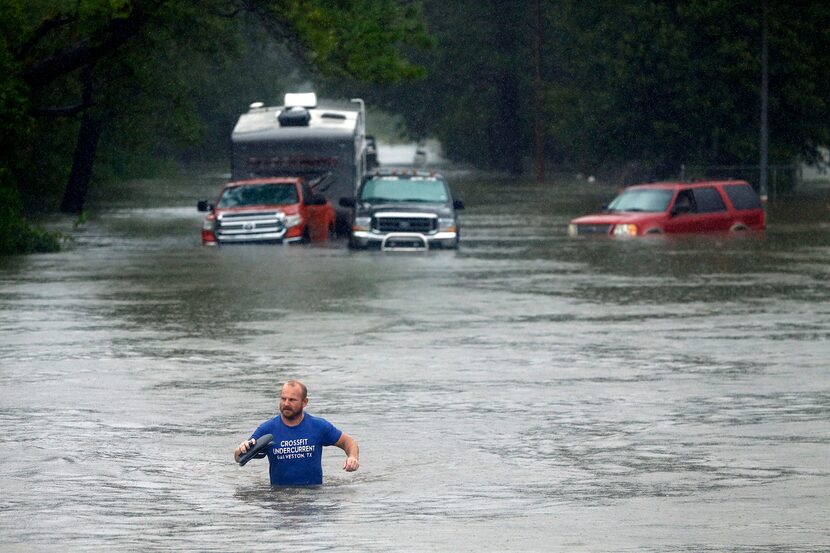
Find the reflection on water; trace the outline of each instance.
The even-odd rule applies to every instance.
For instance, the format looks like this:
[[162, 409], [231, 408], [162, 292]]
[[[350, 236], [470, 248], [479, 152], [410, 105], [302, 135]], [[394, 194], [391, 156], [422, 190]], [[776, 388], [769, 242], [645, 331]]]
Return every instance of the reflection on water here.
[[[0, 259], [0, 454], [0, 549], [214, 550], [288, 548], [299, 551], [704, 551], [817, 551], [830, 545], [825, 503], [830, 491], [830, 387], [828, 383], [830, 194], [820, 189], [771, 206], [765, 235], [686, 237], [633, 241], [568, 239], [567, 221], [606, 202], [615, 190], [561, 183], [542, 186], [453, 175], [455, 194], [466, 202], [460, 251], [409, 255], [348, 251], [344, 241], [313, 247], [201, 247], [195, 200], [215, 194], [221, 179], [197, 175], [185, 180], [124, 183], [116, 201], [98, 200], [89, 222], [74, 233], [74, 247], [60, 254]], [[362, 469], [346, 474], [336, 447], [324, 454], [325, 486], [311, 489], [271, 489], [264, 461], [237, 467], [232, 461], [233, 446], [276, 410], [278, 384], [296, 376], [310, 385], [310, 412], [324, 416], [359, 440]]]

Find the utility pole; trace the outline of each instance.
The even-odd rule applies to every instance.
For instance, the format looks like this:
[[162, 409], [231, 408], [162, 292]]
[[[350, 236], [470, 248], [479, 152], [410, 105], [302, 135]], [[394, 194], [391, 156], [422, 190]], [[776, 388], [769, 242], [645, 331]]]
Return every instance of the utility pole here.
[[769, 140], [768, 117], [768, 101], [769, 85], [768, 62], [768, 0], [762, 0], [762, 48], [761, 63], [762, 67], [761, 90], [761, 123], [760, 146], [760, 173], [759, 194], [763, 202], [768, 201], [768, 144]]

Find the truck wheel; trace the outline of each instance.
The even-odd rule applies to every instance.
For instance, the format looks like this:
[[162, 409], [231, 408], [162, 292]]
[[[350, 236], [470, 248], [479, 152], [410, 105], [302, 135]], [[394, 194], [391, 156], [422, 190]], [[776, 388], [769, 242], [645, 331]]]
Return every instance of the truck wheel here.
[[348, 247], [353, 250], [357, 250], [362, 249], [360, 245], [359, 246], [351, 235], [349, 237], [348, 243]]

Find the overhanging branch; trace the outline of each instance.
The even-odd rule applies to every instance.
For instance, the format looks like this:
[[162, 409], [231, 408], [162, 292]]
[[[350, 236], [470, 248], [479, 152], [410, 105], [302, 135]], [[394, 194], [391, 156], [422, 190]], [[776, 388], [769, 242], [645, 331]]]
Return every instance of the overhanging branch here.
[[73, 105], [57, 107], [40, 107], [31, 109], [29, 114], [39, 117], [65, 117], [75, 115], [86, 110], [94, 105], [93, 96], [93, 76], [94, 64], [89, 64], [82, 69], [81, 74], [81, 80], [83, 84], [82, 98], [81, 101]]
[[90, 107], [93, 104], [86, 102], [81, 102], [73, 105], [57, 107], [44, 107], [34, 108], [30, 110], [30, 114], [37, 117], [66, 117], [75, 115]]
[[[23, 78], [28, 85], [34, 88], [42, 87], [62, 76], [84, 66], [95, 62], [119, 47], [143, 30], [151, 18], [149, 11], [135, 4], [130, 14], [125, 18], [110, 20], [106, 26], [92, 36], [81, 40], [25, 68], [23, 72]], [[162, 4], [167, 0], [158, 0], [155, 4]]]
[[41, 40], [50, 32], [55, 29], [74, 22], [78, 19], [77, 15], [59, 15], [43, 21], [33, 33], [32, 37], [18, 48], [15, 54], [15, 59], [22, 60], [37, 44]]

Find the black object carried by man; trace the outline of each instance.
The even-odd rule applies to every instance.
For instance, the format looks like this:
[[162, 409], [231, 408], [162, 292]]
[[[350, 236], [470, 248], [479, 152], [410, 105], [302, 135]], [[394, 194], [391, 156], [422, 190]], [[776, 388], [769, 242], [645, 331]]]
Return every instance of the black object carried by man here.
[[255, 457], [260, 458], [265, 457], [267, 453], [266, 449], [273, 441], [273, 436], [270, 434], [266, 434], [255, 440], [257, 442], [244, 454], [240, 457], [238, 462], [240, 466], [244, 466], [248, 461]]

